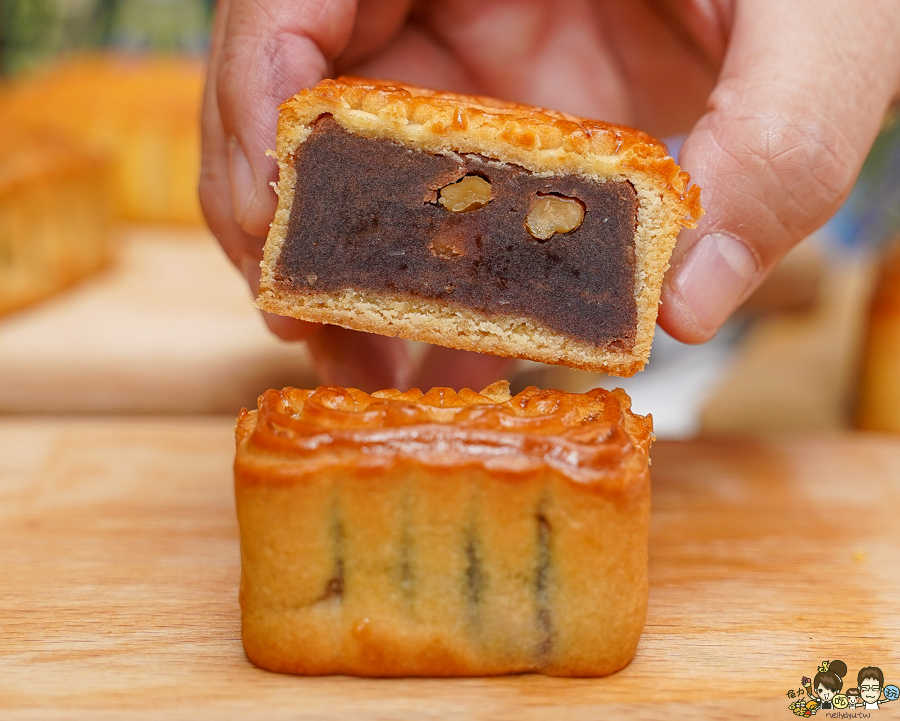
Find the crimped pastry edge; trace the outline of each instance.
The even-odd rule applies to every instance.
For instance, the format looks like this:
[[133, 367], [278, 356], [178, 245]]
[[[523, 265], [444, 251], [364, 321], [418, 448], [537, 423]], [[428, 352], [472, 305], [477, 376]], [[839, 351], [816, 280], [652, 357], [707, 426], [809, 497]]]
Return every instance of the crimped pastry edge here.
[[[689, 186], [689, 176], [669, 157], [664, 145], [638, 130], [488, 98], [444, 93], [383, 81], [344, 77], [326, 80], [286, 101], [280, 108], [276, 154], [279, 165], [278, 206], [265, 246], [257, 307], [264, 310], [309, 321], [329, 323], [353, 329], [420, 340], [444, 346], [534, 360], [628, 377], [642, 369], [649, 358], [664, 276], [680, 227], [693, 227], [702, 213], [697, 186]], [[635, 277], [636, 331], [631, 353], [576, 342], [532, 320], [514, 319], [467, 310], [463, 314], [442, 304], [350, 290], [342, 293], [290, 292], [278, 288], [275, 267], [287, 234], [296, 178], [293, 154], [309, 135], [313, 121], [328, 113], [347, 131], [365, 137], [389, 139], [414, 149], [440, 154], [476, 153], [544, 175], [577, 174], [600, 182], [626, 180], [632, 183], [638, 198]], [[535, 329], [530, 343], [506, 343], [501, 335], [491, 344], [483, 331], [486, 323], [510, 329], [514, 325]], [[429, 314], [417, 322], [396, 318], [398, 308], [411, 304]], [[483, 329], [472, 339], [460, 332], [464, 327], [447, 325], [451, 318], [467, 318], [466, 329]]]
[[[473, 406], [493, 406], [508, 407], [515, 417], [530, 419], [543, 417], [552, 418], [559, 410], [559, 401], [570, 401], [580, 416], [566, 424], [573, 429], [598, 420], [596, 404], [602, 402], [604, 414], [613, 403], [618, 415], [617, 425], [623, 428], [631, 443], [646, 450], [654, 439], [651, 414], [644, 416], [633, 411], [631, 398], [623, 388], [606, 389], [599, 387], [582, 393], [549, 388], [543, 389], [530, 385], [513, 396], [508, 380], [497, 380], [477, 392], [467, 388], [457, 390], [443, 386], [435, 386], [424, 392], [416, 387], [401, 391], [395, 388], [366, 392], [356, 388], [331, 385], [322, 385], [310, 390], [291, 387], [267, 391], [258, 397], [256, 409], [242, 408], [237, 421], [236, 434], [239, 446], [256, 428], [258, 414], [272, 394], [283, 404], [275, 416], [294, 417], [313, 399], [325, 403], [326, 408], [335, 408], [334, 396], [352, 398], [359, 414], [365, 414], [371, 405], [393, 404], [418, 406], [426, 413], [427, 423], [439, 423], [451, 426], [457, 423], [457, 414]], [[340, 428], [341, 424], [333, 425], [335, 420], [347, 421], [347, 409], [338, 408], [328, 424], [329, 428]], [[379, 426], [386, 418], [382, 415], [380, 420], [368, 416], [362, 426], [353, 422], [352, 428]], [[529, 407], [523, 404], [535, 398], [544, 401], [550, 407]], [[408, 426], [407, 418], [400, 422], [394, 417], [385, 427]]]
[[[335, 386], [320, 386], [312, 390], [288, 388], [268, 391], [259, 397], [256, 410], [242, 408], [235, 427], [237, 458], [267, 464], [318, 465], [307, 452], [302, 441], [303, 458], [294, 458], [295, 431], [274, 434], [278, 441], [275, 447], [265, 441], [261, 444], [255, 440], [257, 432], [268, 433], [269, 424], [302, 418], [306, 434], [313, 436], [350, 430], [356, 432], [375, 431], [383, 442], [383, 433], [402, 432], [410, 426], [410, 415], [404, 415], [402, 421], [385, 413], [385, 406], [394, 405], [419, 408], [421, 415], [412, 426], [444, 426], [448, 433], [461, 429], [479, 435], [486, 431], [512, 435], [549, 436], [559, 443], [571, 440], [568, 433], [575, 432], [574, 443], [594, 447], [614, 443], [619, 449], [618, 456], [605, 458], [603, 467], [593, 471], [627, 470], [636, 473], [648, 465], [650, 445], [655, 441], [652, 416], [634, 413], [628, 393], [620, 388], [609, 390], [597, 388], [585, 393], [527, 387], [514, 396], [510, 394], [508, 381], [500, 380], [476, 393], [465, 387], [458, 392], [451, 388], [435, 387], [424, 393], [418, 387], [404, 391], [389, 389], [367, 393], [358, 389]], [[476, 406], [505, 408], [514, 418], [544, 421], [555, 428], [503, 423], [497, 417], [495, 425], [485, 425], [485, 416], [479, 414], [475, 427], [460, 412]], [[347, 458], [329, 446], [317, 453], [329, 463], [346, 464]], [[312, 419], [304, 417], [304, 409], [313, 400], [317, 405]], [[357, 410], [348, 412], [339, 400], [351, 397]], [[585, 431], [592, 428], [598, 432], [597, 438], [586, 440]], [[609, 432], [610, 425], [624, 434], [618, 437]], [[536, 406], [525, 406], [535, 398], [541, 402]], [[567, 429], [561, 432], [555, 427], [561, 421]], [[370, 412], [373, 404], [381, 409], [374, 414]]]

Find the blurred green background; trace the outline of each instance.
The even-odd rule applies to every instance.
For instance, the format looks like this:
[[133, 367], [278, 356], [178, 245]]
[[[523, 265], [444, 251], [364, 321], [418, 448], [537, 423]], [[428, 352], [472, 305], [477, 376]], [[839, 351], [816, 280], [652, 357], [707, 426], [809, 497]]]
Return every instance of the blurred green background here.
[[0, 0], [0, 73], [9, 76], [33, 69], [60, 55], [75, 51], [99, 48], [113, 48], [126, 51], [151, 51], [159, 53], [204, 53], [207, 47], [214, 0]]

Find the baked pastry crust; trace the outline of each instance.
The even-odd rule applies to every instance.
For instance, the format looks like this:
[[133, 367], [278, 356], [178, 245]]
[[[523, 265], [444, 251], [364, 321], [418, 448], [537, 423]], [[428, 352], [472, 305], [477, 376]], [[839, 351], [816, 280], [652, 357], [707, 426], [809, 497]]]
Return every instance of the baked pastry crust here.
[[419, 390], [368, 393], [339, 387], [265, 392], [256, 411], [242, 410], [237, 423], [235, 476], [242, 559], [241, 596], [243, 645], [252, 663], [277, 672], [385, 676], [459, 676], [535, 672], [566, 676], [601, 676], [616, 671], [632, 660], [646, 612], [651, 419], [632, 414], [624, 391], [595, 390], [583, 395], [530, 388], [511, 398], [503, 381], [478, 393], [438, 387], [423, 395]]
[[900, 328], [900, 236], [886, 249], [870, 302], [866, 335], [863, 345], [860, 368], [856, 415], [857, 426], [866, 430], [900, 433]]
[[0, 101], [0, 127], [5, 128], [0, 140], [0, 314], [28, 305], [60, 291], [105, 266], [110, 258], [109, 237], [110, 211], [106, 196], [108, 192], [110, 168], [105, 158], [79, 145], [60, 141], [52, 136], [24, 131], [5, 112]]
[[203, 224], [196, 188], [200, 169], [200, 134], [198, 121], [206, 71], [203, 62], [185, 57], [118, 54], [111, 52], [69, 56], [38, 72], [30, 73], [9, 83], [0, 97], [0, 112], [14, 125], [45, 136], [61, 138], [71, 145], [86, 147], [110, 160], [111, 181], [106, 190], [111, 200], [111, 210], [117, 219], [132, 222]]
[[[352, 78], [323, 81], [282, 104], [278, 129], [277, 156], [280, 168], [279, 206], [266, 243], [258, 304], [264, 310], [308, 320], [472, 350], [630, 376], [642, 368], [649, 356], [663, 277], [680, 227], [693, 227], [701, 212], [698, 186], [690, 186], [688, 175], [679, 169], [662, 144], [638, 130], [488, 98], [437, 92], [400, 84]], [[358, 136], [389, 139], [409, 148], [436, 154], [476, 154], [542, 175], [578, 175], [595, 181], [626, 180], [634, 186], [638, 199], [634, 276], [637, 325], [631, 347], [611, 344], [606, 348], [568, 337], [530, 318], [475, 309], [406, 295], [351, 289], [333, 293], [315, 291], [290, 292], [279, 286], [276, 265], [286, 238], [297, 175], [293, 156], [312, 131], [312, 124], [325, 113], [331, 115], [343, 129]]]

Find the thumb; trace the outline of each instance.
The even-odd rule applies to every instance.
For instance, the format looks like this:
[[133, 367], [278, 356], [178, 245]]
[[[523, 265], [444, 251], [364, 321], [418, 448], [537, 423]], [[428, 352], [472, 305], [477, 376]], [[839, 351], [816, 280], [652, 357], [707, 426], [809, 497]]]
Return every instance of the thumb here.
[[825, 222], [848, 195], [900, 80], [900, 5], [893, 0], [790, 0], [738, 0], [729, 48], [719, 82], [709, 99], [709, 108], [686, 139], [681, 156], [682, 164], [702, 190], [705, 215], [698, 228], [681, 235], [663, 289], [659, 323], [668, 333], [685, 342], [707, 341], [792, 246]]

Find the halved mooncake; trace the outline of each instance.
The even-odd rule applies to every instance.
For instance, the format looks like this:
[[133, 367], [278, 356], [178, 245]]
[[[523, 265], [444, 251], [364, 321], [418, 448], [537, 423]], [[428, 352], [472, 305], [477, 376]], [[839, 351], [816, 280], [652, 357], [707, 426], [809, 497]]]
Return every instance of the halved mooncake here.
[[629, 376], [642, 368], [649, 356], [663, 277], [680, 227], [693, 225], [700, 214], [699, 191], [668, 155], [665, 146], [642, 132], [542, 109], [376, 81], [344, 78], [324, 81], [287, 101], [281, 108], [277, 142], [279, 207], [266, 244], [258, 306], [273, 313], [464, 349], [522, 358]]

